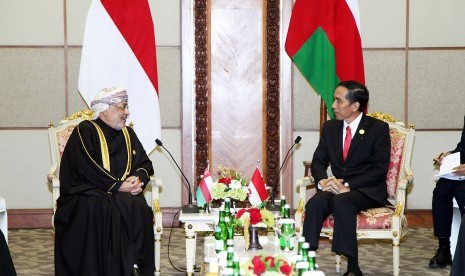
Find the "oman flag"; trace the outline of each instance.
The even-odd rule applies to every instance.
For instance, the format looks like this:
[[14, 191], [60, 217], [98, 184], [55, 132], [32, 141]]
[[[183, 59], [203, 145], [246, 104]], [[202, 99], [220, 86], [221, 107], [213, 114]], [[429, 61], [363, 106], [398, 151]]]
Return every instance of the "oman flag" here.
[[341, 81], [352, 80], [365, 84], [363, 59], [360, 33], [359, 12], [357, 0], [296, 0], [293, 8], [284, 49], [305, 78], [322, 98], [328, 108], [328, 113], [333, 119], [333, 113], [331, 108], [335, 86]]
[[211, 191], [212, 188], [214, 183], [213, 182], [210, 172], [208, 171], [208, 167], [207, 167], [198, 186], [196, 193], [197, 204], [198, 206], [202, 206], [206, 203], [210, 202], [212, 200]]
[[88, 105], [100, 89], [110, 87], [121, 87], [126, 89], [129, 97], [130, 114], [129, 121], [133, 121], [135, 130], [146, 151], [151, 152], [155, 147], [155, 138], [161, 138], [160, 116], [159, 105], [157, 70], [154, 26], [149, 5], [147, 0], [92, 0], [87, 18], [84, 36], [78, 85], [79, 91]]
[[252, 206], [257, 206], [259, 205], [268, 198], [268, 196], [263, 178], [260, 171], [259, 171], [258, 167], [257, 167], [251, 179], [248, 188], [249, 186], [249, 200]]

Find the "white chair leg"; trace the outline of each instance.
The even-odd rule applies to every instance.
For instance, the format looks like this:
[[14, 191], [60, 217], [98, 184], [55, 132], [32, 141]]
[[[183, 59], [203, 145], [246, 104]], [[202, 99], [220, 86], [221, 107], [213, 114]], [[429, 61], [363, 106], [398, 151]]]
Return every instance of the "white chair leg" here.
[[160, 258], [161, 240], [161, 234], [156, 234], [155, 237], [155, 248], [154, 246], [155, 254], [155, 275], [157, 276], [161, 275], [160, 272]]
[[337, 254], [336, 255], [336, 263], [335, 261], [336, 268], [336, 272], [338, 273], [340, 272], [341, 264], [341, 256]]
[[395, 276], [399, 276], [400, 270], [400, 252], [399, 241], [393, 241], [393, 275]]

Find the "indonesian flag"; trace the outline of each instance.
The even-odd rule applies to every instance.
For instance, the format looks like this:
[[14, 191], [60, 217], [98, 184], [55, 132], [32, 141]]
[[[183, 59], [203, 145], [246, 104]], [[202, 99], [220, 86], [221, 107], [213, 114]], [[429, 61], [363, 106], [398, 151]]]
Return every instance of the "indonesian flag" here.
[[285, 50], [304, 77], [318, 94], [322, 97], [328, 109], [328, 114], [333, 118], [332, 106], [334, 89], [340, 81], [353, 80], [365, 84], [363, 57], [360, 33], [360, 20], [357, 0], [296, 0], [293, 8], [285, 45]]
[[214, 183], [213, 182], [210, 172], [209, 173], [208, 168], [207, 166], [203, 175], [196, 192], [197, 206], [202, 206], [206, 203], [210, 202], [212, 200], [211, 191]]
[[155, 147], [155, 138], [161, 138], [160, 114], [159, 107], [157, 69], [154, 25], [152, 19], [149, 5], [147, 0], [93, 0], [90, 7], [87, 18], [83, 43], [78, 85], [79, 91], [89, 106], [98, 90], [109, 87], [121, 87], [126, 89], [129, 97], [130, 114], [129, 121], [134, 122], [134, 128], [140, 140], [146, 151], [151, 152]]
[[255, 206], [259, 205], [268, 198], [268, 196], [263, 178], [260, 171], [259, 171], [258, 167], [257, 167], [252, 177], [248, 187], [249, 187], [249, 200], [251, 204], [251, 205]]

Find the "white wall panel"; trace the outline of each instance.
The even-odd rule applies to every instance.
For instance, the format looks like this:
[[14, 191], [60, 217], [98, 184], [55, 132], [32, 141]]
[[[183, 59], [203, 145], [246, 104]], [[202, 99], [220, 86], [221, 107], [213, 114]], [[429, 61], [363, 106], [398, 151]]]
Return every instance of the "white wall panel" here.
[[465, 46], [465, 1], [461, 0], [410, 0], [410, 28], [409, 32], [410, 38], [409, 43], [411, 47], [440, 47]]
[[181, 46], [181, 7], [180, 0], [149, 0], [150, 5], [155, 27], [156, 41], [157, 47], [164, 46]]
[[0, 193], [6, 200], [8, 209], [48, 208], [52, 208], [52, 199], [51, 188], [47, 184], [47, 174], [51, 165], [51, 160], [49, 148], [48, 134], [47, 130], [0, 130], [0, 149], [1, 155], [0, 178]]
[[[180, 207], [181, 205], [182, 194], [181, 193], [182, 185], [186, 185], [183, 179], [181, 183], [182, 176], [175, 164], [165, 150], [158, 147], [149, 155], [153, 163], [156, 177], [162, 179], [163, 183], [163, 187], [160, 194], [160, 207]], [[162, 129], [163, 140], [162, 138], [163, 146], [170, 151], [179, 166], [181, 166], [181, 131], [178, 129]], [[189, 183], [193, 186], [195, 183]]]
[[370, 97], [368, 105], [368, 112], [372, 112], [379, 111], [389, 113], [398, 119], [404, 122], [405, 110], [405, 51], [364, 51], [365, 74], [366, 84], [370, 93]]
[[59, 118], [63, 118], [65, 109], [64, 84], [64, 58], [63, 49], [57, 48], [0, 48], [0, 92], [2, 99], [2, 108], [0, 108], [0, 127], [47, 127], [49, 121]]
[[365, 48], [380, 48], [405, 47], [406, 43], [406, 0], [360, 0], [359, 3], [361, 23], [362, 46]]
[[63, 45], [64, 41], [63, 36], [64, 32], [63, 11], [63, 0], [2, 0], [0, 3], [0, 45]]
[[67, 37], [69, 45], [77, 45], [82, 46], [83, 36], [84, 36], [85, 24], [89, 7], [90, 9], [91, 0], [66, 0], [67, 20], [67, 33], [68, 37]]
[[451, 51], [439, 51], [410, 51], [409, 58], [409, 120], [415, 123], [416, 127], [424, 129], [459, 128], [463, 127], [463, 115], [465, 115], [465, 77], [465, 50]]

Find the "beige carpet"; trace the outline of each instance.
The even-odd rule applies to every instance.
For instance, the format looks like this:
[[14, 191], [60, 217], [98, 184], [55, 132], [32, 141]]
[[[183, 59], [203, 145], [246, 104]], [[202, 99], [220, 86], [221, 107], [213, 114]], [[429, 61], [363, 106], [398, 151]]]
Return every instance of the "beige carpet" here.
[[[53, 237], [49, 229], [20, 229], [9, 231], [9, 246], [18, 275], [22, 276], [45, 275], [54, 275], [53, 256]], [[437, 275], [449, 275], [450, 268], [438, 270], [428, 269], [428, 262], [434, 252], [436, 242], [433, 238], [432, 229], [426, 228], [411, 228], [401, 244], [401, 260], [400, 275]], [[380, 243], [368, 242], [360, 242], [360, 264], [364, 275], [382, 276], [387, 275], [392, 275], [392, 248], [389, 241]], [[169, 252], [170, 259], [168, 257], [168, 243], [170, 232], [169, 228], [164, 231], [162, 243], [162, 262], [161, 269], [162, 275], [185, 275], [185, 273], [179, 272], [170, 264], [170, 260], [175, 267], [185, 269], [185, 242], [182, 228], [173, 228]], [[342, 275], [345, 270], [346, 263], [344, 258], [341, 273], [335, 273], [334, 258], [327, 244], [317, 252], [317, 262], [322, 270], [329, 276], [336, 275]], [[200, 267], [203, 253], [202, 238], [198, 238], [196, 266]]]

